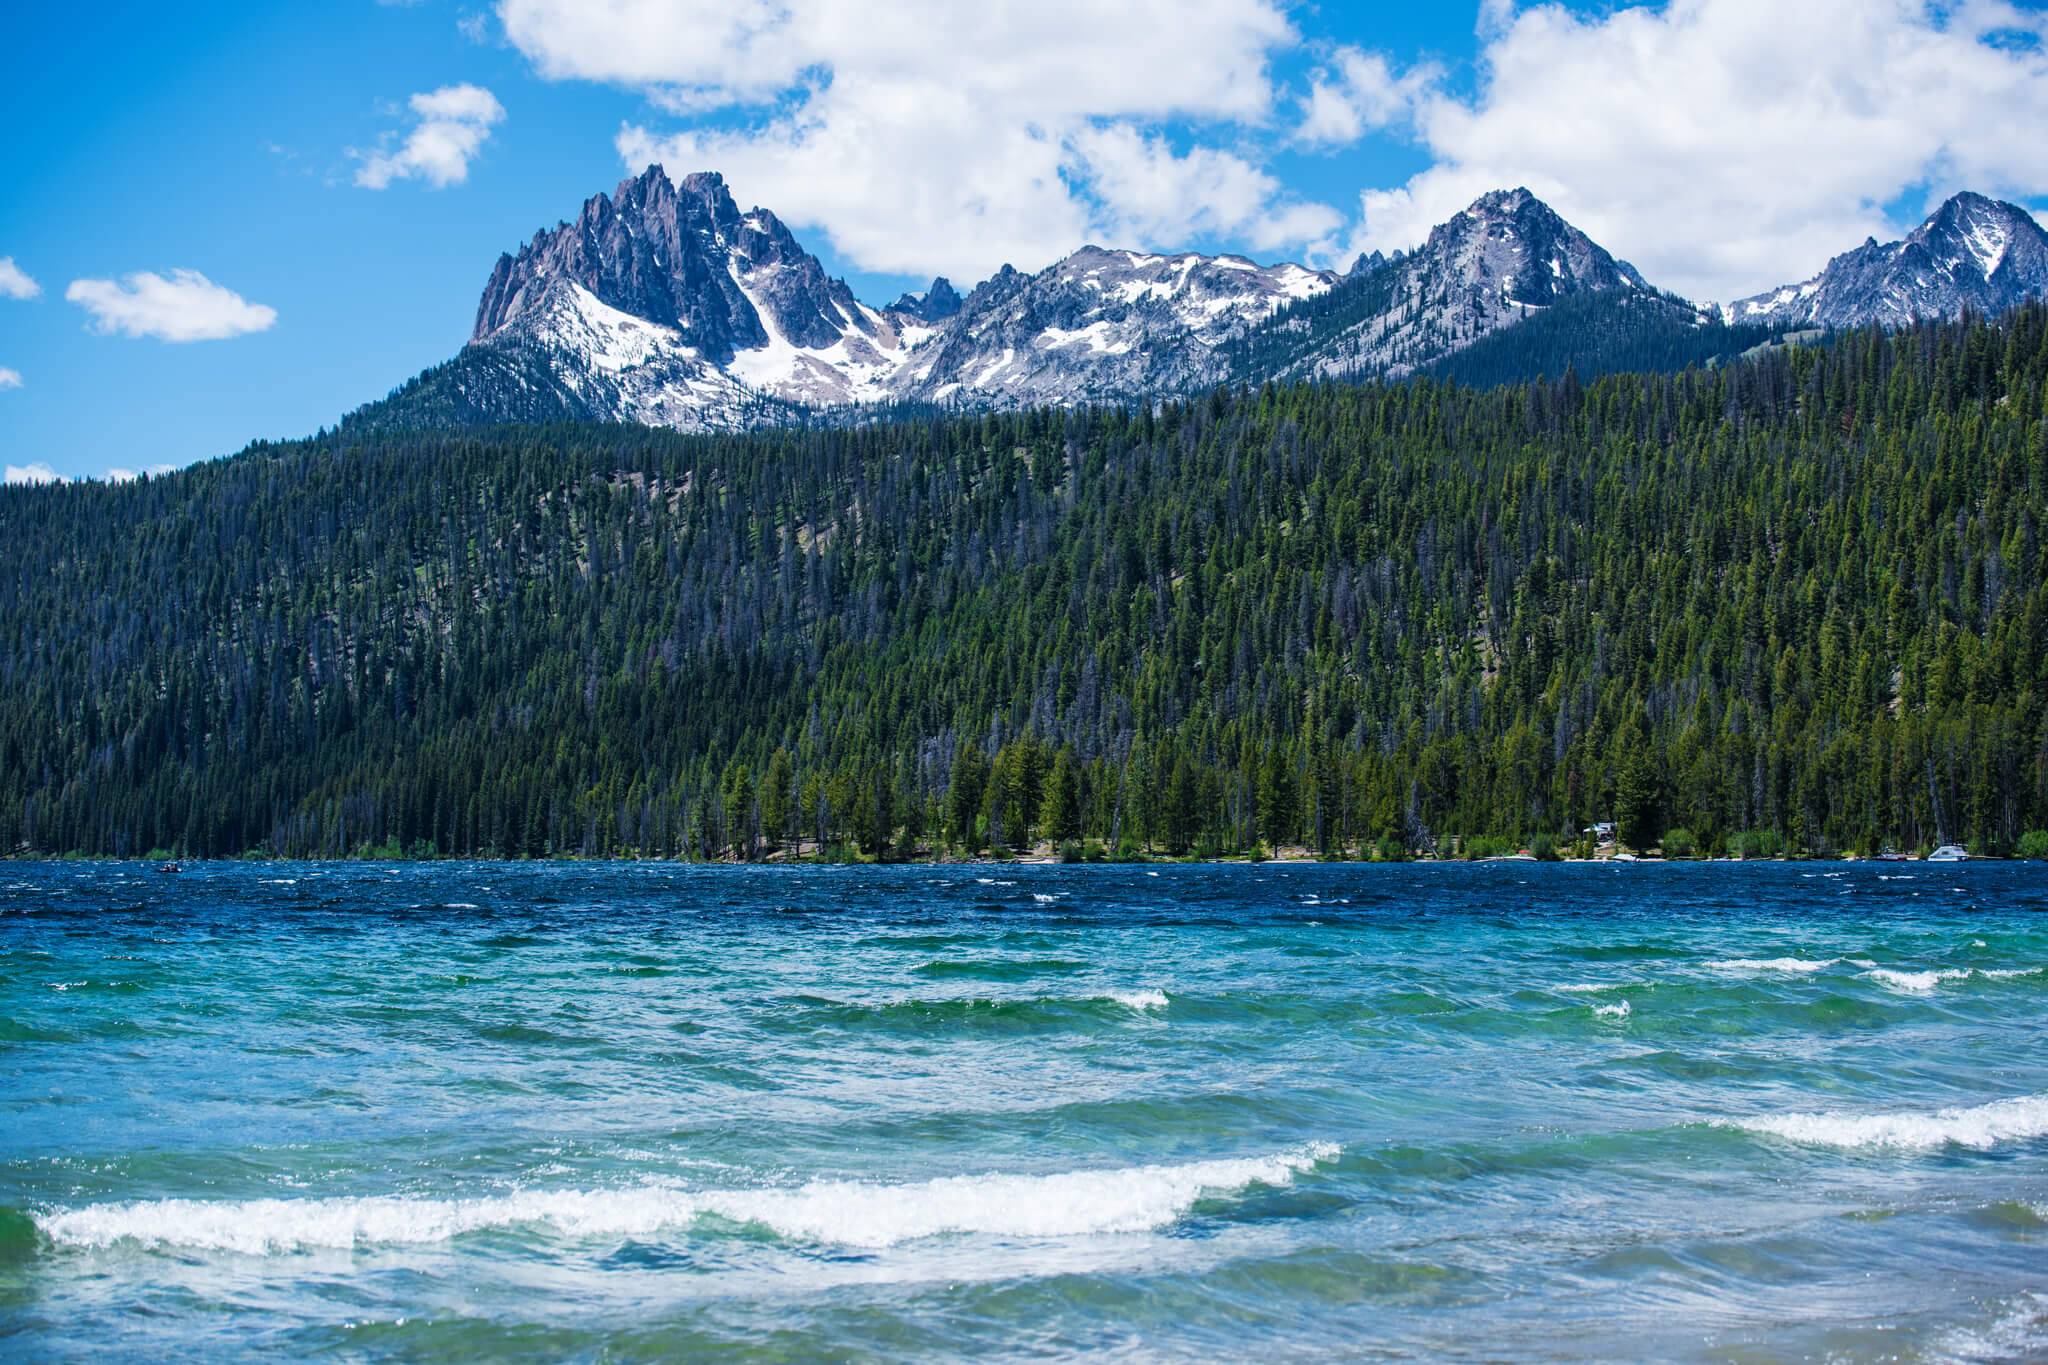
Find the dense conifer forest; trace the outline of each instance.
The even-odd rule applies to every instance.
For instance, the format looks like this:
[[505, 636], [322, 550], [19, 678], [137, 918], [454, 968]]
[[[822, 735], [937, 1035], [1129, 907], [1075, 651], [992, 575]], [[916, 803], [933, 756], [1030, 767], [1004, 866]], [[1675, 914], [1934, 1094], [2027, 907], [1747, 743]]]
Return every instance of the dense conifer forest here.
[[1431, 376], [1399, 384], [1266, 386], [1143, 410], [1030, 411], [716, 437], [576, 423], [429, 434], [368, 428], [248, 451], [163, 478], [0, 492], [0, 847], [20, 852], [752, 856], [801, 845], [883, 854], [1085, 843], [1182, 855], [1292, 845], [1351, 853], [1570, 840], [1595, 820], [1617, 819], [1636, 846], [1829, 852], [1957, 841], [1999, 853], [2048, 819], [2048, 308], [1864, 334], [1706, 369], [1473, 389]]

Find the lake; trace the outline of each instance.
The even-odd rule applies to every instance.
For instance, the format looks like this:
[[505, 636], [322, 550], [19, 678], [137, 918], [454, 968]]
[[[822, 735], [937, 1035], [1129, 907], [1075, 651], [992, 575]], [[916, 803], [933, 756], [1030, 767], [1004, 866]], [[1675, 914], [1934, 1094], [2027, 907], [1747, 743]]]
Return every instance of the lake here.
[[2048, 866], [2029, 864], [1558, 865], [1512, 862], [1445, 865], [727, 867], [563, 864], [198, 864], [173, 877], [136, 864], [10, 864], [0, 870], [0, 1352], [17, 1359], [271, 1355], [388, 1359], [914, 1358], [958, 1355], [1297, 1356], [1986, 1359], [2048, 1354]]

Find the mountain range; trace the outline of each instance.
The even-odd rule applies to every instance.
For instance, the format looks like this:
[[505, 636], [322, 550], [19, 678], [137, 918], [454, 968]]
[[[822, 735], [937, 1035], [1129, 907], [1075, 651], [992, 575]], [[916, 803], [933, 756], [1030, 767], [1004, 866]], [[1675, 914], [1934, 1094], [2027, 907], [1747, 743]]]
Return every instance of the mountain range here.
[[688, 431], [736, 430], [840, 418], [900, 405], [988, 409], [1151, 398], [1273, 379], [1398, 377], [1424, 371], [1483, 383], [1575, 368], [1582, 374], [1715, 363], [1788, 331], [1898, 325], [1973, 310], [1993, 314], [2048, 291], [2048, 235], [2025, 209], [1966, 192], [1951, 198], [1904, 240], [1846, 251], [1812, 279], [1714, 308], [1663, 293], [1524, 188], [1490, 192], [1436, 228], [1414, 252], [1361, 258], [1344, 273], [1228, 255], [1158, 254], [1088, 245], [1034, 274], [1005, 266], [962, 296], [946, 278], [881, 308], [858, 301], [768, 208], [741, 210], [718, 173], [671, 177], [653, 165], [497, 262], [482, 293], [470, 342], [458, 356], [352, 416], [344, 425], [382, 429], [565, 419], [621, 420]]

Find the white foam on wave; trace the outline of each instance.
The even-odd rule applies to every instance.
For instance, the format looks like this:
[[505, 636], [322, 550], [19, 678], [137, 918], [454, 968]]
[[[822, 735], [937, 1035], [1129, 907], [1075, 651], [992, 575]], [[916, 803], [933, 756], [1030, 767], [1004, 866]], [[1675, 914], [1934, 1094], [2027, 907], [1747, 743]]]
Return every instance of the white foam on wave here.
[[1970, 969], [1964, 968], [1914, 971], [1874, 967], [1863, 974], [1889, 989], [1908, 994], [1927, 994], [1935, 990], [1941, 981], [1964, 979], [1971, 975]]
[[1720, 1125], [1806, 1144], [1849, 1149], [1866, 1148], [1925, 1151], [1953, 1145], [1984, 1149], [2003, 1141], [2048, 1137], [2048, 1093], [1989, 1102], [1971, 1107], [1952, 1107], [1929, 1112], [1906, 1111], [1868, 1114], [1833, 1112], [1793, 1113], [1716, 1121]]
[[1820, 960], [1789, 957], [1754, 959], [1744, 958], [1710, 961], [1705, 964], [1709, 969], [1731, 972], [1764, 972], [1794, 974], [1810, 974], [1840, 963], [1839, 957]]
[[1884, 968], [1871, 965], [1864, 975], [1889, 989], [1905, 994], [1924, 995], [1932, 993], [1944, 982], [1981, 978], [1991, 980], [2007, 980], [2035, 975], [2048, 969], [2039, 967], [2025, 968], [1947, 968], [1916, 971]]
[[1962, 1360], [2016, 1360], [2037, 1358], [2048, 1343], [2048, 1293], [2029, 1291], [2010, 1303], [1998, 1317], [1979, 1328], [1959, 1328], [1951, 1331], [1942, 1343], [1942, 1358]]
[[1100, 997], [1133, 1010], [1143, 1012], [1167, 1007], [1170, 999], [1163, 990], [1154, 988], [1134, 991], [1111, 991]]
[[1336, 1144], [1318, 1142], [1268, 1156], [1037, 1175], [968, 1175], [900, 1185], [821, 1180], [798, 1188], [694, 1191], [658, 1182], [610, 1190], [526, 1190], [472, 1200], [388, 1196], [230, 1201], [173, 1199], [97, 1205], [36, 1215], [42, 1232], [60, 1245], [99, 1248], [125, 1243], [262, 1255], [325, 1247], [436, 1242], [485, 1229], [534, 1224], [576, 1238], [647, 1236], [686, 1228], [707, 1217], [760, 1225], [791, 1239], [879, 1248], [944, 1233], [1056, 1239], [1155, 1230], [1182, 1218], [1202, 1196], [1235, 1193], [1253, 1185], [1281, 1186], [1341, 1151]]
[[1576, 994], [1597, 993], [1621, 988], [1621, 983], [1569, 983], [1559, 985], [1554, 988], [1560, 992]]
[[1596, 1017], [1621, 1019], [1629, 1017], [1632, 1011], [1629, 1001], [1624, 1000], [1613, 1004], [1596, 1005], [1592, 1008]]

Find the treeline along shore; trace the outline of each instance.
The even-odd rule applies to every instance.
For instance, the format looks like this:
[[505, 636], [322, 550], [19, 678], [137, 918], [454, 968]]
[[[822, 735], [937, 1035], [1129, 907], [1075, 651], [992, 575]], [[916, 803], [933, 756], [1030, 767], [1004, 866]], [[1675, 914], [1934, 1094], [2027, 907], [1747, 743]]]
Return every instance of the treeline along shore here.
[[1290, 845], [1325, 853], [1569, 843], [1596, 821], [1618, 819], [1625, 844], [1841, 852], [1953, 842], [2009, 854], [2048, 822], [2048, 314], [2034, 305], [2004, 317], [1862, 332], [1710, 369], [1473, 389], [1438, 380], [1231, 390], [1148, 409], [1038, 410], [724, 436], [581, 425], [334, 436], [267, 445], [158, 479], [0, 492], [0, 849], [23, 854], [766, 856], [778, 848], [914, 855], [1047, 845], [1219, 856]]

